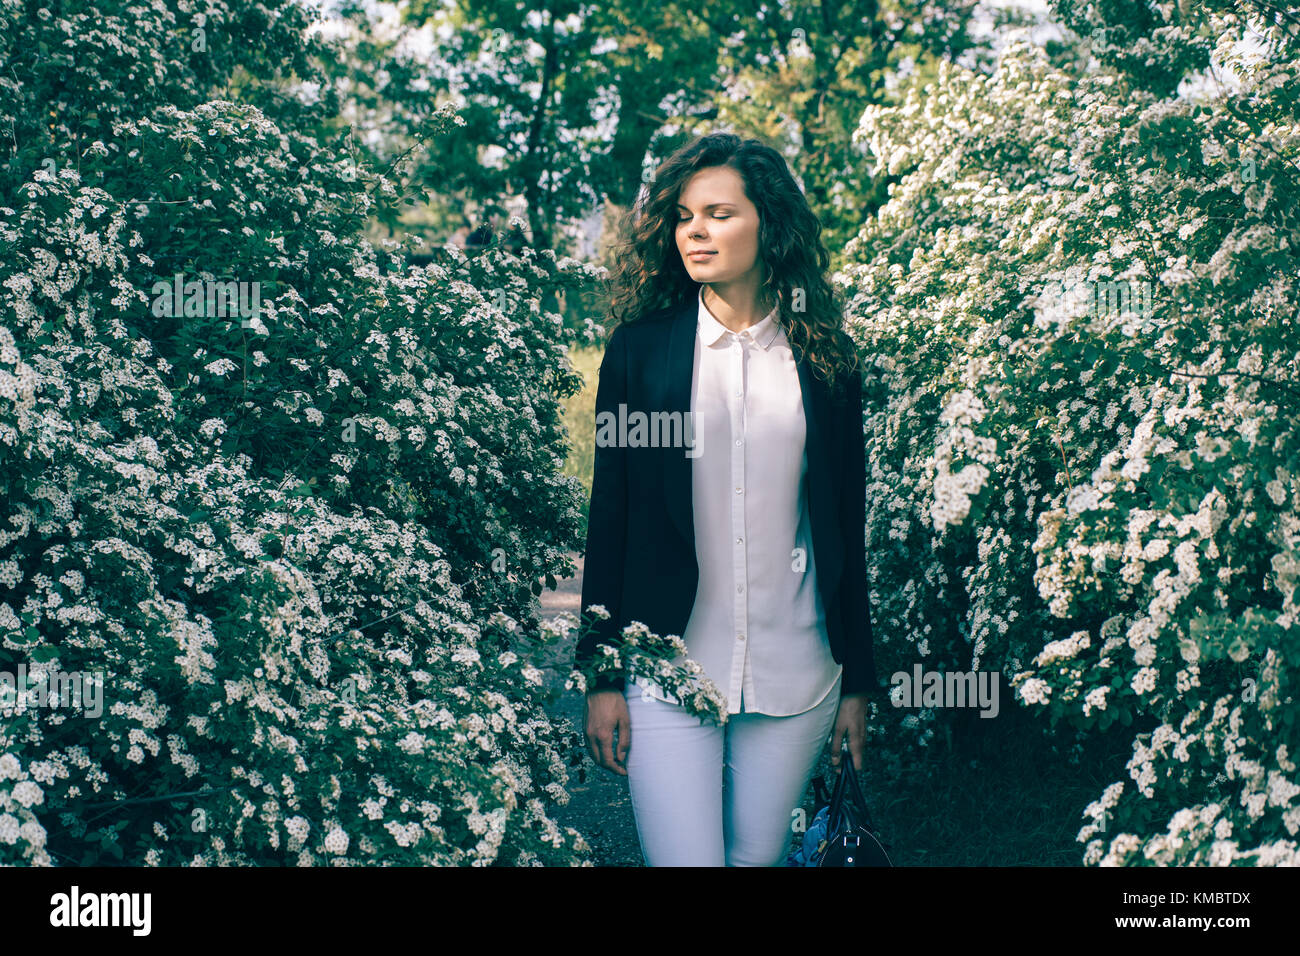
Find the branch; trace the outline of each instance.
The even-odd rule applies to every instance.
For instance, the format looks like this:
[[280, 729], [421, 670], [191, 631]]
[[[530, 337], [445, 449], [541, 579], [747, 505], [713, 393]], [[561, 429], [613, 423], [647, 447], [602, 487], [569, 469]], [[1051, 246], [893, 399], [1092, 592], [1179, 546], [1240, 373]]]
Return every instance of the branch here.
[[218, 788], [174, 793], [156, 797], [134, 798], [116, 801], [110, 801], [94, 804], [81, 805], [81, 810], [90, 810], [160, 802], [170, 802], [187, 797], [213, 795], [245, 784], [241, 782]]
[[1227, 370], [1211, 373], [1200, 373], [1168, 369], [1169, 374], [1206, 378], [1215, 378], [1225, 375], [1241, 375], [1266, 384], [1274, 385], [1299, 396], [1300, 391], [1281, 381], [1250, 373], [1234, 370]]
[[1055, 435], [1056, 441], [1061, 454], [1063, 463], [1066, 469], [1067, 482], [1069, 493], [1072, 493], [1072, 476], [1062, 443], [1059, 435]]

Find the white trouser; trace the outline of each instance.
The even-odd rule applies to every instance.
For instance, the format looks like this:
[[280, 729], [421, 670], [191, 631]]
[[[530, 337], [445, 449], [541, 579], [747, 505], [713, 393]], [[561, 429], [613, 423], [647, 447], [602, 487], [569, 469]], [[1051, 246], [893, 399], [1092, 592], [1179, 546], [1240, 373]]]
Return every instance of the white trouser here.
[[791, 841], [793, 816], [832, 729], [840, 698], [840, 681], [820, 704], [802, 714], [780, 717], [750, 713], [731, 714], [723, 727], [705, 724], [678, 705], [643, 696], [640, 687], [630, 680], [625, 690], [631, 728], [626, 763], [631, 798], [643, 855], [647, 866], [783, 866]]

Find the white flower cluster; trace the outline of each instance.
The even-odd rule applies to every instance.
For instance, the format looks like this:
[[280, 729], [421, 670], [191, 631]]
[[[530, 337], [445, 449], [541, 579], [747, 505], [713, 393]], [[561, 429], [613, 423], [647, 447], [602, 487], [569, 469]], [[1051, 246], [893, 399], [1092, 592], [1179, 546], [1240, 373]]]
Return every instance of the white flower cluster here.
[[1094, 710], [1106, 710], [1106, 698], [1111, 688], [1107, 686], [1102, 686], [1093, 688], [1085, 695], [1082, 709], [1085, 716], [1090, 716]]
[[1035, 664], [1041, 666], [1060, 660], [1073, 659], [1081, 650], [1090, 647], [1090, 637], [1085, 629], [1071, 634], [1068, 638], [1048, 643], [1035, 659]]
[[1046, 704], [1049, 700], [1052, 688], [1046, 681], [1038, 678], [1031, 678], [1023, 682], [1019, 689], [1019, 697], [1027, 704]]
[[324, 838], [323, 845], [325, 852], [338, 856], [346, 855], [350, 843], [348, 835], [341, 827], [334, 825]]
[[[983, 420], [986, 410], [982, 401], [970, 389], [963, 389], [952, 396], [940, 417], [941, 434], [937, 441], [933, 458], [933, 499], [929, 512], [936, 531], [941, 534], [950, 526], [962, 524], [969, 512], [973, 500], [983, 489], [991, 473], [989, 466], [997, 463], [997, 440], [977, 435], [970, 426]], [[957, 457], [973, 459], [953, 474], [951, 467]]]

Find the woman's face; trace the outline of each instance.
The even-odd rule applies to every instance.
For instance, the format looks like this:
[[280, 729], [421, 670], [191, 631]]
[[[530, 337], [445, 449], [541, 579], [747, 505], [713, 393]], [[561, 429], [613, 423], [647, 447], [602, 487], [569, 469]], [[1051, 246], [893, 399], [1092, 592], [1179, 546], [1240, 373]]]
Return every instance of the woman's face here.
[[[728, 284], [744, 279], [751, 273], [754, 286], [758, 285], [759, 217], [757, 209], [745, 195], [742, 178], [732, 167], [719, 166], [700, 169], [685, 184], [678, 199], [677, 212], [676, 243], [686, 269], [693, 280], [703, 284]], [[690, 255], [697, 250], [712, 253], [702, 256]]]

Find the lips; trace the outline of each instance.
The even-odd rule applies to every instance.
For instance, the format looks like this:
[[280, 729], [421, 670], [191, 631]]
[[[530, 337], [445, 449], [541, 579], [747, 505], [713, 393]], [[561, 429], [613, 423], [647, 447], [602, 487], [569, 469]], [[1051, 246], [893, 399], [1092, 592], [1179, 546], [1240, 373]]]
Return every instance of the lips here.
[[692, 257], [710, 255], [716, 254], [716, 251], [710, 250], [697, 250], [688, 252], [688, 257]]

